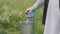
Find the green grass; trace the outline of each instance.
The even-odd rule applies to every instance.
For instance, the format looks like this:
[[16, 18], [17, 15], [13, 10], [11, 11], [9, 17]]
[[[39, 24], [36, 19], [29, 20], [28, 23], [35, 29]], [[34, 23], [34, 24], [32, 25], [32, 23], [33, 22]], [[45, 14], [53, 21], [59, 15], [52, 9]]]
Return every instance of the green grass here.
[[[18, 27], [19, 25], [17, 24], [19, 20], [20, 21], [20, 20], [26, 20], [26, 16], [25, 13], [24, 13], [27, 8], [31, 6], [35, 3], [35, 0], [0, 0], [0, 1], [3, 1], [1, 2], [2, 7], [0, 6], [0, 22], [5, 22], [5, 23], [8, 22], [8, 24], [13, 24], [9, 26], [12, 26], [10, 28], [8, 27], [10, 29], [10, 28], [13, 28], [13, 27], [15, 28]], [[36, 10], [35, 20], [34, 20], [34, 32], [35, 34], [43, 34], [44, 29], [43, 28], [44, 28], [43, 24], [42, 24], [42, 16], [43, 16], [43, 6], [39, 8]], [[16, 32], [9, 32], [9, 31], [7, 31], [8, 34], [19, 34], [19, 31], [16, 31]], [[5, 22], [5, 21], [7, 21]], [[3, 11], [3, 12], [2, 12]]]
[[18, 31], [16, 32], [9, 32], [6, 34], [20, 34], [20, 32]]

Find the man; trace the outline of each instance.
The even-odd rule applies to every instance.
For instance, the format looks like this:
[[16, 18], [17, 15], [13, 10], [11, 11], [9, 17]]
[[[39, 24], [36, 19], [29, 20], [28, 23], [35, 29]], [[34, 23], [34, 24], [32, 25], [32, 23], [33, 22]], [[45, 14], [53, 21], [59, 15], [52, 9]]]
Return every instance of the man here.
[[[45, 6], [44, 8], [48, 10], [46, 10], [47, 12], [45, 13], [44, 11], [45, 14], [44, 15], [45, 15], [45, 17], [43, 16], [44, 19], [44, 22], [45, 22], [44, 34], [59, 34], [59, 19], [60, 17], [59, 16], [60, 14], [59, 14], [59, 0], [49, 0], [49, 2], [47, 6], [48, 6], [48, 8]], [[33, 9], [34, 10], [37, 9], [38, 7], [41, 7], [43, 3], [44, 4], [44, 2], [46, 3], [46, 1], [48, 1], [48, 0], [37, 0], [36, 3], [31, 7], [26, 10], [26, 13], [28, 10], [31, 10], [28, 13], [31, 13]], [[45, 20], [45, 17], [46, 17], [46, 20]], [[46, 14], [47, 13], [47, 15]], [[46, 5], [46, 4], [45, 4]]]

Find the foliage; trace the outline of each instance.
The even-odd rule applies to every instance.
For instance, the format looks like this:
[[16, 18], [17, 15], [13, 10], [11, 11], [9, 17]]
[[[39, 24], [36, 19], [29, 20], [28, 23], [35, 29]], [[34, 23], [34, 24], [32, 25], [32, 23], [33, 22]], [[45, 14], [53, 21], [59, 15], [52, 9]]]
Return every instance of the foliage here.
[[3, 29], [1, 27], [0, 32], [0, 34], [7, 34], [7, 32]]

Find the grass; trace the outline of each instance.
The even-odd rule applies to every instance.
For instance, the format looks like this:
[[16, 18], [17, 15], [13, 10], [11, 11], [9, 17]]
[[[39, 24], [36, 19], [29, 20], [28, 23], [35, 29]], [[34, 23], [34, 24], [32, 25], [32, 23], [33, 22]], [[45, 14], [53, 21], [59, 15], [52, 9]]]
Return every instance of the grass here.
[[20, 32], [18, 31], [16, 32], [9, 32], [6, 34], [20, 34]]
[[[36, 0], [4, 0], [3, 3], [4, 1], [3, 5], [4, 5], [2, 9], [4, 9], [5, 12], [0, 14], [1, 15], [2, 15], [4, 16], [0, 18], [5, 18], [2, 20], [6, 19], [9, 23], [9, 18], [8, 18], [10, 14], [11, 15], [13, 16], [11, 19], [11, 21], [13, 21], [12, 23], [16, 22], [15, 21], [26, 20], [26, 16], [24, 12], [25, 12], [26, 9], [34, 4]], [[37, 34], [43, 34], [44, 28], [43, 24], [42, 23], [43, 11], [43, 6], [41, 7], [37, 9], [36, 8], [36, 13], [34, 23], [34, 33]], [[19, 31], [13, 32], [11, 32], [7, 31], [8, 34], [20, 34], [20, 32]], [[7, 16], [8, 16], [8, 17], [4, 17]], [[16, 26], [15, 24], [14, 26]], [[13, 19], [12, 20], [12, 18], [13, 18]], [[17, 23], [17, 25], [18, 25], [18, 24]]]

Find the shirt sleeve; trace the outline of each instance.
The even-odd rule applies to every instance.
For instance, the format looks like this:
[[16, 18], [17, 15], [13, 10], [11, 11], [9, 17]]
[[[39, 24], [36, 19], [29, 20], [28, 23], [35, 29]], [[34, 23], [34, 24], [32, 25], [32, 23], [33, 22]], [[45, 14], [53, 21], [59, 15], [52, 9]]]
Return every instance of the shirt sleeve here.
[[44, 4], [44, 1], [46, 0], [36, 0], [35, 4], [32, 6], [32, 9], [35, 9], [39, 7], [43, 4]]

